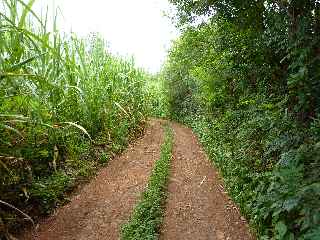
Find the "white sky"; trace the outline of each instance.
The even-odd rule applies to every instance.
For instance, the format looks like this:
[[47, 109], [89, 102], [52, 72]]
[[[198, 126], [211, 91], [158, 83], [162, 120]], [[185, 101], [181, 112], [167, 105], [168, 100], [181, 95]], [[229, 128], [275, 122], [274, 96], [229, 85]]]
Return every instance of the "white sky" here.
[[63, 15], [59, 28], [65, 31], [72, 31], [82, 36], [84, 36], [91, 32], [99, 32], [106, 39], [110, 47], [112, 53], [128, 56], [134, 55], [137, 65], [146, 69], [152, 72], [157, 72], [165, 59], [167, 51], [169, 48], [172, 40], [178, 36], [178, 32], [168, 18], [163, 15], [163, 12], [169, 10], [170, 6], [167, 0], [37, 0], [35, 6], [37, 10], [41, 6], [48, 4], [51, 9], [53, 4], [60, 6]]

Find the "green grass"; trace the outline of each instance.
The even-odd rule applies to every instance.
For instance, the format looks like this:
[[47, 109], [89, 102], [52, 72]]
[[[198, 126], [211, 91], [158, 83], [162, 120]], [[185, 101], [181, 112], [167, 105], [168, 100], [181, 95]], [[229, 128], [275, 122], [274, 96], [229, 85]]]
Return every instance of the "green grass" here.
[[139, 239], [143, 240], [150, 239], [157, 239], [159, 234], [159, 229], [161, 225], [163, 217], [163, 206], [166, 195], [166, 186], [169, 174], [170, 162], [172, 156], [173, 138], [172, 130], [167, 124], [165, 127], [165, 141], [162, 145], [160, 159], [156, 163], [149, 181], [148, 186], [144, 193], [143, 193], [140, 201], [137, 206], [136, 206], [129, 222], [122, 226], [122, 234], [121, 238], [124, 240], [135, 239], [135, 240]]

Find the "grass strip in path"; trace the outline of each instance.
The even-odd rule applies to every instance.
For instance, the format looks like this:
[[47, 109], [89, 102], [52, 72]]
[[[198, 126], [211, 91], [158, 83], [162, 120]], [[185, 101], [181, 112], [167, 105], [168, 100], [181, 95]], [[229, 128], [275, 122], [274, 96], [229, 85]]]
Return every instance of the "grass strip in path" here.
[[147, 189], [143, 192], [141, 201], [136, 206], [130, 220], [122, 226], [121, 236], [123, 240], [157, 239], [159, 235], [159, 231], [163, 218], [163, 206], [166, 196], [166, 187], [167, 185], [170, 167], [170, 161], [172, 156], [173, 140], [173, 135], [171, 127], [167, 124], [164, 126], [165, 130], [165, 140], [161, 148], [161, 152], [160, 159], [156, 163], [149, 181]]

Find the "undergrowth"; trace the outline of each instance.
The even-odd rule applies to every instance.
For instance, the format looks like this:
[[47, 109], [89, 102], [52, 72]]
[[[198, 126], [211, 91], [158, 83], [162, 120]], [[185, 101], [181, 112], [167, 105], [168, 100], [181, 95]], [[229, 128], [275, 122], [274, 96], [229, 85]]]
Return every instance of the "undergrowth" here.
[[208, 154], [223, 176], [228, 192], [255, 229], [257, 238], [263, 240], [316, 240], [320, 239], [320, 123], [320, 60], [319, 55], [320, 37], [320, 1], [259, 1], [255, 0], [237, 1], [202, 1], [170, 0], [178, 9], [178, 19], [182, 33], [171, 49], [163, 71], [167, 84], [170, 113], [172, 118], [190, 125], [198, 135]]
[[130, 220], [122, 226], [121, 233], [121, 239], [126, 240], [135, 240], [158, 239], [159, 229], [163, 219], [163, 206], [166, 196], [166, 187], [169, 174], [170, 162], [172, 156], [173, 140], [173, 136], [172, 129], [167, 125], [165, 125], [165, 140], [161, 148], [161, 152], [160, 159], [156, 161], [155, 166], [148, 183], [147, 189], [142, 194], [140, 201], [135, 208]]
[[[191, 117], [180, 118], [181, 121], [192, 127], [198, 136], [213, 164], [220, 170], [229, 194], [239, 207], [257, 233], [259, 239], [277, 239], [303, 239], [314, 240], [319, 239], [320, 233], [318, 225], [320, 220], [319, 204], [320, 192], [318, 164], [320, 154], [318, 145], [312, 133], [296, 125], [292, 125], [292, 122], [274, 115], [270, 116], [271, 112], [260, 114], [253, 110], [230, 112], [226, 115], [214, 119], [199, 115]], [[303, 130], [304, 135], [300, 136]], [[259, 123], [259, 129], [256, 128]], [[300, 236], [295, 238], [294, 235]]]

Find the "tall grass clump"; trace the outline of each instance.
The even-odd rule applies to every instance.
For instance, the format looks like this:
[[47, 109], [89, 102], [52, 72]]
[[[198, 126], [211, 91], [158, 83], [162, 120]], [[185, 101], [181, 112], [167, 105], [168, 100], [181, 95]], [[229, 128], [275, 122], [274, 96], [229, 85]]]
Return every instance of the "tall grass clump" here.
[[[121, 150], [135, 133], [141, 130], [148, 110], [144, 93], [146, 74], [135, 67], [134, 62], [115, 57], [109, 53], [105, 41], [97, 34], [92, 34], [83, 40], [74, 34], [66, 35], [59, 32], [55, 18], [52, 26], [48, 26], [47, 17], [41, 18], [32, 10], [33, 0], [26, 2], [19, 0], [4, 0], [0, 15], [0, 197], [2, 201], [12, 205], [28, 214], [34, 215], [48, 211], [60, 201], [63, 193], [75, 184], [75, 180], [89, 175], [102, 158], [104, 163], [113, 154]], [[8, 228], [17, 227], [25, 222], [19, 212], [0, 203], [0, 236], [6, 232]]]

